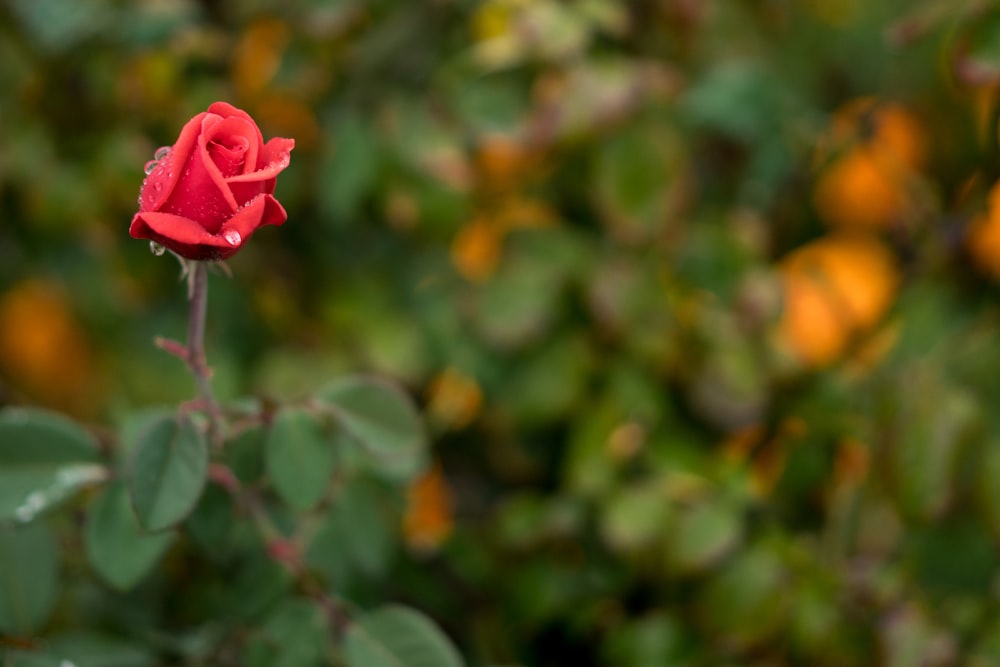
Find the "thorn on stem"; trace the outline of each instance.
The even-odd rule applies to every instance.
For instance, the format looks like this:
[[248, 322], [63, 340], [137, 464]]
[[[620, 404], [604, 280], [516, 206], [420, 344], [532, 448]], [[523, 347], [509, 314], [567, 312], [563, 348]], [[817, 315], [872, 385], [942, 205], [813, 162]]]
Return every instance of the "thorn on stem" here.
[[301, 555], [298, 548], [291, 540], [283, 539], [272, 539], [266, 546], [268, 554], [273, 560], [286, 567], [290, 572], [295, 573], [299, 572], [302, 566]]
[[240, 481], [229, 467], [219, 463], [214, 463], [209, 466], [208, 475], [210, 481], [219, 485], [231, 494], [235, 495], [239, 493], [240, 489]]
[[182, 360], [188, 363], [190, 358], [189, 350], [186, 345], [174, 340], [162, 337], [154, 337], [154, 343], [157, 347]]

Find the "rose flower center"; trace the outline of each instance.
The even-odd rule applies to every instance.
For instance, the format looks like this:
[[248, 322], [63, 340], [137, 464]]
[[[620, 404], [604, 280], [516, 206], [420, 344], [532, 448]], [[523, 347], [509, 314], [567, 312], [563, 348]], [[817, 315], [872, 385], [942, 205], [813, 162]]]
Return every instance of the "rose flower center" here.
[[207, 147], [210, 156], [224, 177], [234, 176], [243, 173], [246, 152], [249, 148], [249, 142], [247, 138], [238, 136], [225, 136], [215, 138], [209, 141]]

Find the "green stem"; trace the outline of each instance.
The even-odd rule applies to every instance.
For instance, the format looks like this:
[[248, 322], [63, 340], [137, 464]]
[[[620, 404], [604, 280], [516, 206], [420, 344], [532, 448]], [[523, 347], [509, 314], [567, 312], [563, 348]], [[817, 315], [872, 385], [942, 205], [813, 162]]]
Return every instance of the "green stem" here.
[[210, 418], [210, 435], [213, 441], [219, 432], [218, 425], [220, 410], [214, 396], [211, 384], [211, 371], [207, 364], [204, 346], [204, 336], [207, 308], [208, 286], [208, 278], [207, 263], [199, 261], [189, 263], [189, 269], [192, 273], [190, 279], [190, 314], [187, 345], [187, 364], [195, 379], [200, 397]]

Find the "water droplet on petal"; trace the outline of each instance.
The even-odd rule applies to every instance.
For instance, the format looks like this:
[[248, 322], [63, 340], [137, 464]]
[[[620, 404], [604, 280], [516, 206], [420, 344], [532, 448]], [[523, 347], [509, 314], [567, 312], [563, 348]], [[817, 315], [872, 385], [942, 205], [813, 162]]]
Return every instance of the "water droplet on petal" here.
[[158, 161], [152, 160], [145, 164], [144, 171], [146, 175], [150, 175], [159, 165]]
[[240, 245], [242, 241], [242, 237], [240, 233], [234, 229], [230, 229], [223, 233], [223, 237], [226, 241], [226, 242], [235, 247]]
[[150, 241], [150, 251], [156, 256], [161, 256], [166, 252], [166, 247], [154, 241]]
[[168, 146], [162, 146], [155, 151], [154, 158], [156, 160], [162, 160], [170, 154], [172, 147]]
[[155, 191], [158, 192], [162, 191], [163, 187], [163, 183], [159, 181], [155, 181], [153, 185]]

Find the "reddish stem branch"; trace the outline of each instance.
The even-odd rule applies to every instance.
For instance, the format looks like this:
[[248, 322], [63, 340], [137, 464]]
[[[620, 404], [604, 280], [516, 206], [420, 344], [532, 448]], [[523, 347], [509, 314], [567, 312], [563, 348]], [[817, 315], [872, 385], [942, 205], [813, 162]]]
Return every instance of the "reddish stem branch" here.
[[242, 511], [249, 515], [265, 543], [265, 550], [270, 559], [283, 567], [290, 573], [301, 589], [322, 611], [334, 632], [341, 633], [349, 626], [350, 618], [347, 609], [337, 599], [330, 595], [306, 567], [302, 545], [296, 539], [286, 537], [270, 517], [256, 490], [243, 486], [230, 468], [218, 462], [209, 467], [209, 480], [227, 491]]

